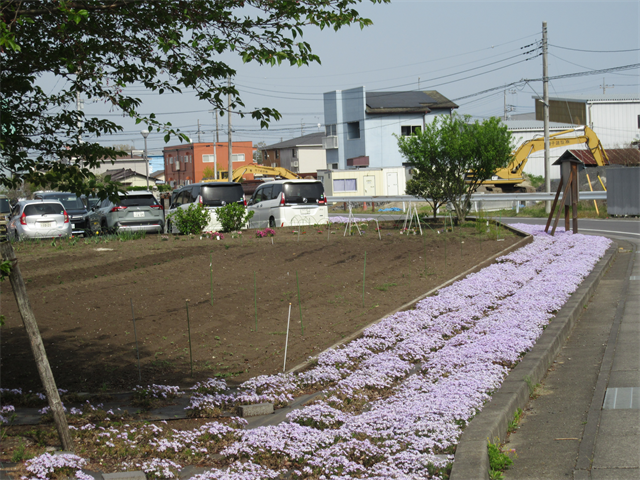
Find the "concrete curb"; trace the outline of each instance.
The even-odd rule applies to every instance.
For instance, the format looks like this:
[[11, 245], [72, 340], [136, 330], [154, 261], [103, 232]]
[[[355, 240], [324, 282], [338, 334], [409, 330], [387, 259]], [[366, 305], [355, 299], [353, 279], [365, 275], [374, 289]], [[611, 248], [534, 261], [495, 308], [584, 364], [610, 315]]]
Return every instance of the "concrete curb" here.
[[540, 382], [572, 330], [586, 305], [618, 252], [615, 242], [561, 309], [539, 338], [532, 350], [527, 353], [522, 360], [509, 374], [498, 391], [493, 395], [491, 400], [485, 407], [470, 423], [465, 430], [457, 447], [450, 480], [489, 480], [489, 463], [487, 449], [487, 442], [503, 442], [506, 437], [508, 425], [518, 408], [524, 408], [530, 399], [530, 387]]
[[[495, 262], [497, 258], [508, 254], [533, 242], [533, 236], [527, 233], [502, 223], [501, 226], [525, 238], [523, 238], [514, 244], [502, 250], [498, 253], [488, 258], [471, 268], [444, 283], [397, 308], [375, 321], [342, 339], [324, 350], [325, 351], [337, 348], [354, 340], [360, 337], [367, 328], [380, 322], [386, 318], [399, 312], [407, 310], [414, 306], [421, 300], [434, 294], [441, 289], [446, 287], [467, 276], [478, 271]], [[306, 361], [291, 368], [287, 373], [299, 373], [315, 365], [318, 356], [314, 356]]]

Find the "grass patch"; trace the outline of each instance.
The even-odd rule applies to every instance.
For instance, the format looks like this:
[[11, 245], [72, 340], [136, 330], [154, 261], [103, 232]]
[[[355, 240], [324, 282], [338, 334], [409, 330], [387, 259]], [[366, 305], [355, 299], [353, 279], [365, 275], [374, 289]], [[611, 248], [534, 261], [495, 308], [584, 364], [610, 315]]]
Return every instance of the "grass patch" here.
[[391, 287], [397, 286], [397, 283], [389, 282], [390, 283], [385, 283], [381, 285], [376, 286], [375, 288], [380, 291], [389, 291], [387, 290]]

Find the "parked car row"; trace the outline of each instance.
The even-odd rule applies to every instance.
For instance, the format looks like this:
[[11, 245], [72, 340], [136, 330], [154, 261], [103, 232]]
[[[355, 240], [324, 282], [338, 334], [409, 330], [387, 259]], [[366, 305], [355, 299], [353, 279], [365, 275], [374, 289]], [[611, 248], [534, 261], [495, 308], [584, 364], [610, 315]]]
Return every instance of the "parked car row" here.
[[[6, 235], [11, 239], [69, 237], [73, 235], [89, 235], [120, 231], [159, 233], [165, 232], [165, 213], [162, 206], [151, 191], [135, 191], [120, 195], [119, 202], [80, 197], [69, 192], [35, 192], [33, 200], [23, 200], [16, 203], [7, 213]], [[282, 227], [304, 224], [319, 224], [328, 221], [328, 211], [321, 181], [296, 179], [268, 181], [259, 186], [247, 203], [241, 184], [233, 182], [203, 182], [180, 187], [172, 193], [166, 222], [168, 232], [179, 233], [175, 225], [171, 221], [171, 214], [179, 209], [187, 209], [194, 204], [202, 204], [209, 212], [210, 220], [205, 231], [220, 231], [221, 227], [214, 210], [232, 203], [240, 203], [254, 213], [249, 228]], [[0, 210], [9, 208], [8, 200], [0, 198]], [[3, 224], [0, 220], [0, 236]]]
[[109, 200], [86, 199], [67, 192], [35, 192], [33, 200], [23, 200], [16, 203], [9, 211], [7, 225], [7, 236], [13, 240], [28, 238], [46, 238], [69, 237], [73, 235], [89, 235], [120, 231], [140, 231], [161, 233], [164, 229], [164, 209], [150, 191], [122, 193], [119, 202], [115, 203]]
[[[328, 211], [321, 181], [296, 179], [294, 180], [276, 180], [264, 183], [255, 190], [249, 201], [245, 201], [241, 184], [232, 182], [206, 182], [187, 185], [176, 189], [172, 195], [168, 212], [168, 217], [179, 208], [188, 209], [191, 204], [203, 204], [210, 214], [210, 220], [205, 230], [210, 231], [219, 231], [221, 226], [214, 211], [230, 203], [244, 204], [254, 214], [249, 225], [250, 228], [281, 227], [302, 224], [319, 224], [328, 221]], [[168, 232], [178, 233], [177, 227], [167, 220]]]

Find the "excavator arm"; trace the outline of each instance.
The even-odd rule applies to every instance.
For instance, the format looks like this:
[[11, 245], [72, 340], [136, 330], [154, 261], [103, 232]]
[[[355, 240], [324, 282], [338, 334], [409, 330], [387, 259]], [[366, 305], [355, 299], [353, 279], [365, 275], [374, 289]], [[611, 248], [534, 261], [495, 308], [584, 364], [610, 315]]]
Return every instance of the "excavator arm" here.
[[[544, 138], [537, 138], [524, 142], [513, 154], [513, 158], [507, 167], [497, 170], [491, 178], [482, 182], [482, 185], [489, 185], [516, 186], [524, 181], [523, 171], [530, 155], [533, 153], [544, 149]], [[549, 140], [550, 148], [580, 144], [586, 144], [595, 158], [597, 165], [602, 166], [608, 163], [608, 157], [599, 139], [593, 130], [586, 126], [572, 129], [556, 133], [549, 136]], [[583, 131], [582, 135], [576, 136], [566, 136], [574, 133], [578, 131]]]
[[292, 172], [285, 168], [281, 167], [270, 167], [258, 165], [247, 165], [233, 170], [233, 175], [232, 180], [236, 182], [240, 181], [245, 173], [248, 173], [271, 176], [279, 176], [286, 179], [294, 179], [301, 178], [296, 173]]

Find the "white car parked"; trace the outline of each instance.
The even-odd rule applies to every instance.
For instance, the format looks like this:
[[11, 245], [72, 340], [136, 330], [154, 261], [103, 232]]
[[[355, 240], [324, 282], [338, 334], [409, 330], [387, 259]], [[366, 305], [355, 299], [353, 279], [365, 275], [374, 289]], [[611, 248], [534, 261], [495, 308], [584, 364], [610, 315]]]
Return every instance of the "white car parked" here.
[[294, 180], [277, 180], [264, 183], [257, 188], [248, 204], [248, 210], [255, 212], [250, 224], [250, 228], [281, 227], [302, 225], [325, 224], [329, 219], [323, 185], [320, 181], [311, 179], [296, 179]]
[[42, 238], [56, 238], [60, 237], [67, 238], [72, 236], [72, 224], [69, 216], [61, 202], [56, 200], [27, 200], [25, 201], [20, 201], [12, 208], [10, 221], [7, 227], [7, 233], [9, 238], [15, 240]]

